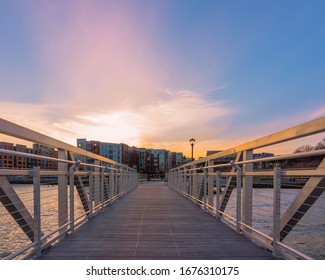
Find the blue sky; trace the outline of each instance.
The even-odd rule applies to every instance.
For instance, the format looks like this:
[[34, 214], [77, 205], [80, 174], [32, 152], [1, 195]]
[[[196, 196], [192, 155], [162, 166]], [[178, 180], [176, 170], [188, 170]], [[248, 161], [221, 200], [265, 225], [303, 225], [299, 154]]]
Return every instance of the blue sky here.
[[119, 1], [12, 1], [2, 0], [0, 4], [0, 93], [1, 117], [74, 144], [76, 138], [83, 137], [108, 142], [124, 142], [130, 145], [167, 148], [181, 151], [189, 155], [190, 149], [188, 139], [195, 137], [198, 151], [202, 156], [207, 149], [223, 149], [325, 115], [325, 1], [223, 1], [213, 0], [195, 1], [191, 0]]

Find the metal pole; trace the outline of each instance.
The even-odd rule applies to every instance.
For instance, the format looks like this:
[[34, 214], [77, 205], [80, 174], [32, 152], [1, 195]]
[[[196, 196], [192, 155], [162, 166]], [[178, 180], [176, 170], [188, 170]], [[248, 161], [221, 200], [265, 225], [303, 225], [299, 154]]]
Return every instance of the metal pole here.
[[281, 199], [281, 168], [276, 166], [277, 167], [274, 167], [273, 196], [273, 254], [276, 258], [280, 256], [280, 249], [278, 243], [279, 241], [280, 243], [280, 213], [281, 207], [280, 203]]
[[93, 219], [93, 206], [94, 194], [93, 177], [93, 173], [91, 170], [89, 173], [89, 196], [90, 208], [90, 212], [88, 217], [91, 219], [92, 217]]
[[189, 170], [189, 194], [188, 192], [190, 199], [192, 196], [192, 178], [193, 180], [192, 175], [192, 170]]
[[241, 169], [237, 166], [237, 195], [236, 212], [236, 228], [237, 232], [240, 232], [240, 228], [241, 228], [240, 224], [241, 220], [241, 191], [242, 177], [242, 173]]
[[101, 171], [101, 175], [100, 190], [100, 207], [101, 211], [103, 210], [104, 202], [104, 187], [105, 173], [105, 169]]
[[34, 242], [36, 241], [37, 242], [35, 248], [36, 257], [39, 257], [41, 254], [41, 206], [40, 185], [40, 167], [33, 167], [33, 181], [34, 201]]
[[236, 165], [234, 161], [231, 161], [230, 164], [234, 167], [237, 172], [237, 184], [236, 189], [237, 193], [236, 200], [236, 228], [237, 232], [240, 232], [241, 228], [241, 224], [240, 226], [241, 220], [241, 194], [242, 176], [242, 172], [241, 168], [237, 165]]
[[202, 198], [203, 202], [203, 209], [206, 210], [207, 208], [206, 203], [207, 197], [208, 181], [208, 169], [205, 169], [204, 172], [204, 181], [203, 194]]
[[[68, 187], [67, 176], [64, 174], [58, 176], [58, 226], [60, 227], [68, 223], [69, 216], [68, 213]], [[67, 160], [68, 156], [67, 150], [58, 149], [58, 158], [60, 159]], [[59, 162], [58, 165], [58, 171], [63, 172], [67, 172], [68, 170], [68, 164], [63, 162]], [[67, 231], [69, 227], [64, 227], [58, 232], [62, 233]]]
[[70, 231], [74, 231], [74, 171], [75, 165], [73, 165], [70, 167], [69, 174], [69, 183], [70, 201]]
[[221, 177], [220, 175], [220, 171], [217, 171], [216, 174], [216, 201], [215, 206], [216, 210], [215, 213], [217, 220], [220, 220], [219, 210], [220, 208], [220, 181]]

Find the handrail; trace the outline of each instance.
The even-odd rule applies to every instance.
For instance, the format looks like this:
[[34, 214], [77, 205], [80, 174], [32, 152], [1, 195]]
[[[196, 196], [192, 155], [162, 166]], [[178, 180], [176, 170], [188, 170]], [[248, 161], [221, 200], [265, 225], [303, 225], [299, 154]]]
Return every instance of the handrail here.
[[[0, 149], [0, 154], [6, 154], [16, 156], [21, 156], [26, 158], [30, 158], [44, 160], [56, 162], [66, 163], [71, 164], [75, 164], [76, 162], [74, 161], [56, 158], [40, 155], [10, 150], [2, 149]], [[124, 170], [122, 169], [112, 168], [112, 167], [105, 165], [101, 165], [91, 164], [83, 162], [78, 161], [78, 164], [82, 166], [95, 167], [103, 169], [114, 170]], [[132, 170], [133, 169], [127, 166], [122, 166], [128, 170], [128, 169]]]
[[[184, 172], [189, 171], [204, 170], [202, 169], [217, 168], [231, 166], [232, 166], [232, 163], [239, 165], [251, 163], [270, 162], [278, 161], [282, 160], [293, 159], [325, 155], [325, 149], [321, 149], [321, 150], [310, 151], [306, 152], [297, 153], [268, 157], [249, 160], [241, 161], [230, 161], [227, 163], [211, 165], [193, 168], [188, 168], [184, 169], [189, 165], [182, 165], [172, 169], [169, 171], [171, 172], [183, 169]], [[193, 164], [194, 166], [194, 161]]]
[[64, 142], [24, 127], [0, 118], [0, 133], [4, 134], [21, 139], [32, 142], [42, 144], [49, 147], [56, 148], [64, 150], [67, 150], [79, 155], [89, 157], [93, 159], [108, 163], [114, 165], [126, 168], [130, 168], [125, 165], [96, 154], [92, 153], [69, 144]]
[[[195, 161], [182, 165], [170, 170], [168, 174], [168, 185], [186, 198], [197, 204], [221, 221], [231, 226], [239, 232], [254, 240], [267, 249], [271, 249], [274, 256], [279, 257], [288, 257], [283, 249], [287, 250], [293, 254], [305, 259], [312, 258], [294, 247], [283, 243], [284, 239], [296, 226], [306, 214], [310, 208], [315, 208], [316, 201], [325, 198], [324, 182], [325, 178], [325, 149], [253, 159], [255, 149], [285, 142], [320, 133], [325, 132], [325, 116], [317, 119], [249, 142]], [[293, 164], [295, 159], [309, 159], [313, 157], [317, 157], [311, 161], [314, 165], [297, 169]], [[215, 165], [214, 160], [221, 158], [224, 162], [230, 154], [233, 160]], [[252, 191], [257, 181], [256, 187], [267, 187], [269, 192]], [[290, 192], [295, 194], [289, 197], [283, 187], [290, 188]], [[264, 166], [255, 164], [274, 162], [278, 164]], [[261, 216], [262, 222], [256, 228], [257, 216]], [[256, 195], [258, 208], [254, 208], [254, 201]], [[322, 254], [317, 254], [321, 260]], [[231, 196], [234, 190], [236, 195]], [[321, 219], [320, 224], [325, 223]], [[229, 218], [234, 222], [230, 223]]]
[[271, 134], [257, 139], [234, 147], [211, 155], [204, 158], [187, 163], [180, 167], [184, 167], [202, 163], [211, 160], [234, 154], [243, 151], [248, 150], [257, 149], [285, 142], [301, 138], [320, 133], [325, 132], [325, 116], [309, 121], [299, 125]]
[[[14, 159], [20, 157], [26, 160], [33, 159], [33, 165], [38, 164], [37, 160], [57, 163], [57, 169], [47, 169], [34, 166], [30, 169], [0, 169], [0, 199], [2, 219], [0, 223], [0, 230], [2, 234], [10, 229], [10, 242], [14, 244], [16, 252], [6, 249], [2, 243], [0, 253], [5, 249], [6, 254], [10, 254], [4, 259], [19, 258], [24, 254], [23, 258], [30, 256], [37, 258], [42, 254], [42, 250], [76, 229], [86, 220], [94, 217], [105, 207], [134, 189], [138, 184], [138, 175], [135, 169], [128, 166], [78, 148], [71, 145], [7, 121], [0, 118], [0, 133], [44, 145], [58, 150], [58, 157], [53, 157], [12, 150], [0, 149], [0, 154], [12, 155]], [[11, 185], [10, 181], [27, 184], [22, 188]], [[23, 238], [23, 233], [27, 239], [23, 246], [17, 241]], [[94, 163], [82, 162], [85, 158], [94, 160]], [[79, 170], [80, 167], [88, 167], [84, 170]], [[33, 248], [31, 252], [24, 253]]]

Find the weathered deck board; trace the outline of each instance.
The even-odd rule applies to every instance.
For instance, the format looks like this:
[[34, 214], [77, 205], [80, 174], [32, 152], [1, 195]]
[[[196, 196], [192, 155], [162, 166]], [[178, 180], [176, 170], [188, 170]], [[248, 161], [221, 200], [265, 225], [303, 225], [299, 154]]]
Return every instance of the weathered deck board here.
[[92, 220], [86, 223], [77, 230], [55, 246], [48, 250], [40, 259], [154, 259], [273, 259], [271, 253], [258, 246], [222, 223], [217, 221], [211, 216], [200, 209], [192, 203], [162, 184], [156, 183], [149, 185], [141, 185], [128, 195], [109, 207], [102, 213], [98, 215]]

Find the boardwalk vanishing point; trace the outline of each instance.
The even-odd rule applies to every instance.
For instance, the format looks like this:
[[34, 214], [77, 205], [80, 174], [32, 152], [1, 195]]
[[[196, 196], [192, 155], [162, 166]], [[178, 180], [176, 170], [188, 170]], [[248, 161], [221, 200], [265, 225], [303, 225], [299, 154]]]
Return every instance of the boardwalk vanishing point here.
[[39, 259], [70, 260], [122, 260], [142, 259], [146, 260], [157, 259], [161, 260], [168, 259], [180, 260], [185, 259], [233, 259], [242, 260], [247, 259], [251, 260], [258, 259], [275, 259], [270, 252], [252, 242], [243, 235], [238, 233], [222, 222], [218, 222], [215, 218], [190, 201], [185, 199], [162, 182], [141, 185], [130, 193], [108, 207], [94, 218], [66, 237], [43, 254]]

